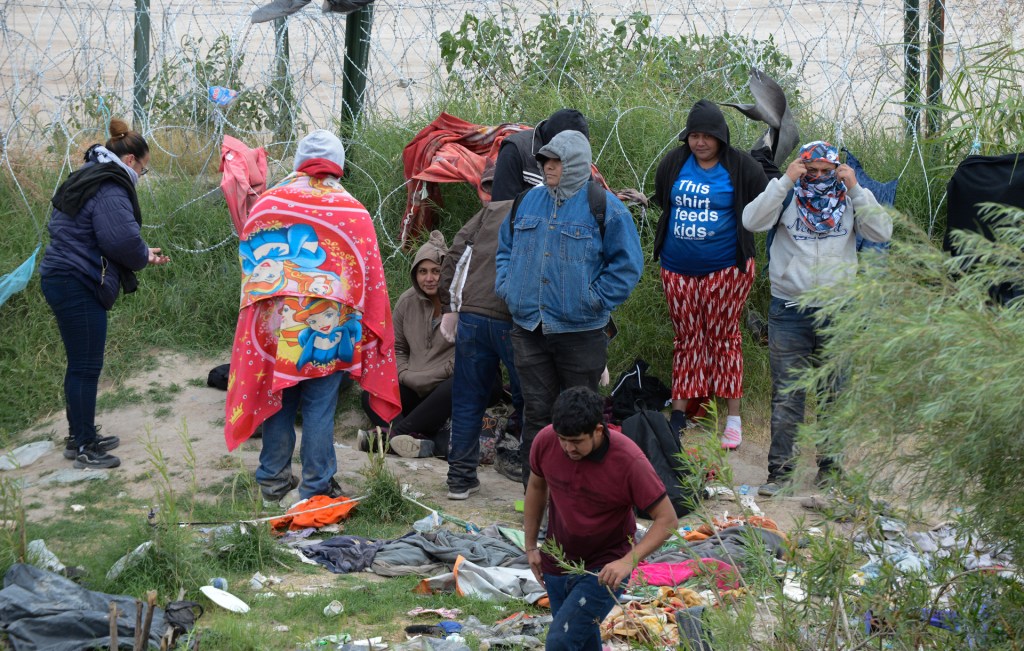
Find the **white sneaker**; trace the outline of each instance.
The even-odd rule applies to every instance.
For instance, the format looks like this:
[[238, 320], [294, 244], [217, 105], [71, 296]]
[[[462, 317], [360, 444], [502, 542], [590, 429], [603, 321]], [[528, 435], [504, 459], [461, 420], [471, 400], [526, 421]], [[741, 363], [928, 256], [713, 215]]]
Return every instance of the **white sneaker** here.
[[398, 435], [390, 439], [389, 443], [390, 449], [400, 456], [406, 458], [422, 458], [432, 456], [434, 445], [433, 441], [428, 440], [418, 439], [408, 435]]

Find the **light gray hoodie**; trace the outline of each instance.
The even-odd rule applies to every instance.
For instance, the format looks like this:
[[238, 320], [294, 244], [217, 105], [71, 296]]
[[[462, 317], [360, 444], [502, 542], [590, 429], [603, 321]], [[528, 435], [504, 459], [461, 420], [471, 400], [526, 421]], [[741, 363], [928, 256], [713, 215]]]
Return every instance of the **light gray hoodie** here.
[[763, 192], [743, 209], [742, 224], [750, 232], [764, 232], [775, 228], [775, 235], [771, 246], [769, 272], [772, 296], [789, 301], [795, 301], [810, 288], [833, 286], [851, 278], [857, 272], [856, 234], [872, 242], [887, 242], [892, 236], [892, 219], [875, 198], [871, 191], [858, 184], [847, 191], [847, 208], [837, 230], [828, 233], [814, 234], [804, 227], [794, 198], [780, 217], [782, 204], [794, 184], [786, 175], [771, 181]]
[[554, 200], [559, 205], [579, 191], [591, 177], [591, 151], [590, 144], [586, 136], [579, 131], [567, 130], [559, 133], [552, 138], [550, 142], [539, 150], [537, 156], [543, 167], [543, 158], [562, 160], [563, 170], [559, 185], [554, 188], [547, 188]]

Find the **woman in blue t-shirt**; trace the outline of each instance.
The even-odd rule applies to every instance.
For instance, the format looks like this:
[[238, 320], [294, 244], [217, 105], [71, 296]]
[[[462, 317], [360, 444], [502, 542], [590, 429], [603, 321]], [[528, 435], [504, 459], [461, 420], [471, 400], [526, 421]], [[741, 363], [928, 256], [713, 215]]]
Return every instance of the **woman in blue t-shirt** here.
[[662, 209], [655, 237], [654, 260], [661, 260], [663, 284], [675, 330], [673, 368], [671, 423], [675, 431], [685, 428], [685, 413], [689, 400], [713, 395], [727, 399], [728, 415], [721, 443], [725, 449], [737, 449], [741, 441], [740, 400], [742, 396], [743, 363], [739, 319], [754, 278], [754, 243], [752, 234], [743, 228], [741, 218], [743, 208], [763, 191], [768, 182], [762, 167], [749, 155], [730, 146], [728, 126], [719, 107], [704, 98], [692, 107], [684, 130], [679, 137], [683, 144], [666, 155], [656, 172], [654, 200]]

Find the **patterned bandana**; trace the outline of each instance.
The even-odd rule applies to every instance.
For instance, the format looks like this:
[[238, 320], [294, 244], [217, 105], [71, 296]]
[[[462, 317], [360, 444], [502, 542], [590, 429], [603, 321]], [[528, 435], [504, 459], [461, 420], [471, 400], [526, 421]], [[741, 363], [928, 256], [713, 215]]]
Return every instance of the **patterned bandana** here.
[[[795, 185], [794, 192], [799, 216], [807, 228], [813, 233], [826, 233], [839, 229], [846, 206], [847, 189], [844, 183], [837, 178], [835, 169], [826, 173], [814, 176], [802, 175]], [[826, 141], [815, 141], [802, 146], [799, 152], [799, 159], [807, 163], [817, 161], [839, 165], [838, 149]]]

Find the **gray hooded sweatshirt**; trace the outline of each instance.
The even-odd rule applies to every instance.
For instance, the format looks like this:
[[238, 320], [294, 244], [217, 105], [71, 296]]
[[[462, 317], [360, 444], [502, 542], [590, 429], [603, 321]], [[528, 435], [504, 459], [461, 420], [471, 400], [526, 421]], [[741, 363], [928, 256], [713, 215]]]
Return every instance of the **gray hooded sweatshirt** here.
[[562, 161], [563, 169], [559, 185], [554, 188], [547, 187], [548, 191], [559, 206], [583, 187], [591, 177], [591, 148], [586, 136], [580, 132], [570, 130], [561, 132], [553, 137], [550, 142], [539, 150], [537, 157], [543, 167], [544, 159], [558, 159]]

